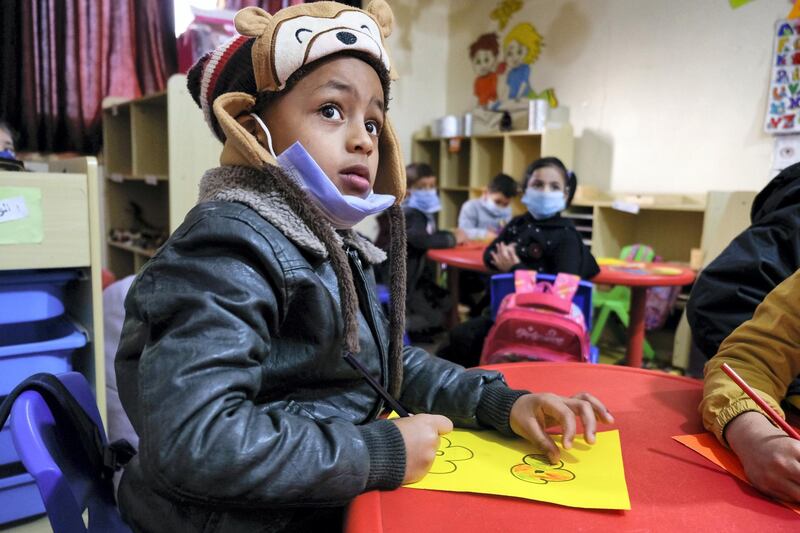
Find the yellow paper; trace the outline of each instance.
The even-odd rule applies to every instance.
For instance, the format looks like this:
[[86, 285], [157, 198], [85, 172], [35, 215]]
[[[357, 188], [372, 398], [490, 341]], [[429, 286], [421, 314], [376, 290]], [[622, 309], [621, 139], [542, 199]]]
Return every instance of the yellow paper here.
[[[531, 443], [519, 438], [506, 438], [493, 431], [474, 431], [457, 429], [442, 437], [432, 469], [424, 479], [406, 487], [410, 488], [503, 495], [553, 503], [572, 507], [606, 509], [631, 509], [624, 473], [618, 430], [597, 433], [595, 445], [589, 445], [580, 437], [576, 437], [570, 450], [561, 450], [561, 462], [553, 466]], [[559, 444], [562, 436], [553, 436]]]

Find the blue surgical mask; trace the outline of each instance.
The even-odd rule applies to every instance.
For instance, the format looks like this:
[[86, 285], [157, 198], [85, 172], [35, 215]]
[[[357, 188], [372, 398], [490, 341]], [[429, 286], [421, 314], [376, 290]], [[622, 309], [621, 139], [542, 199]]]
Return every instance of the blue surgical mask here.
[[521, 200], [533, 217], [538, 220], [550, 218], [566, 208], [566, 204], [565, 197], [563, 191], [556, 191], [546, 192], [528, 188], [525, 192]]
[[483, 205], [485, 209], [488, 213], [494, 217], [504, 219], [510, 219], [511, 215], [511, 207], [509, 206], [504, 207], [498, 205], [495, 201], [490, 198], [485, 198], [483, 201]]
[[[297, 184], [323, 213], [334, 227], [338, 229], [348, 229], [370, 215], [380, 213], [392, 205], [397, 198], [393, 195], [370, 193], [366, 198], [350, 195], [343, 195], [305, 149], [299, 140], [276, 157], [278, 164]], [[253, 115], [267, 135], [270, 152], [274, 155], [269, 131], [257, 115]]]
[[409, 192], [409, 196], [406, 201], [406, 205], [419, 210], [425, 213], [432, 214], [441, 210], [441, 204], [436, 189], [411, 189]]

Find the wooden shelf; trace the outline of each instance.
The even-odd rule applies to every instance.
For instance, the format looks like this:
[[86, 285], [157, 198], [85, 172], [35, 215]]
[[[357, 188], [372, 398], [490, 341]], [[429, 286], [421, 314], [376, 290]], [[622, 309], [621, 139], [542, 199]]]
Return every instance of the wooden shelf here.
[[[439, 228], [456, 227], [459, 210], [464, 201], [479, 197], [492, 178], [502, 172], [520, 180], [526, 168], [533, 160], [545, 155], [553, 155], [562, 159], [569, 167], [572, 163], [573, 153], [573, 143], [570, 127], [536, 132], [520, 131], [487, 133], [459, 138], [460, 148], [457, 152], [450, 151], [451, 139], [420, 136], [413, 136], [412, 161], [428, 163], [437, 172], [441, 192], [442, 208], [438, 216]], [[525, 209], [517, 199], [511, 206], [515, 214], [523, 213]]]
[[157, 249], [147, 249], [135, 246], [108, 240], [107, 243], [111, 247], [137, 254], [150, 258], [156, 253]]
[[[133, 100], [105, 99], [103, 112], [104, 148], [106, 166], [105, 213], [107, 229], [141, 229], [143, 221], [148, 227], [163, 229], [164, 234], [172, 232], [181, 224], [186, 214], [197, 202], [199, 181], [206, 170], [218, 166], [221, 145], [211, 132], [186, 87], [186, 76], [176, 75], [168, 79], [167, 90]], [[108, 266], [118, 278], [137, 272], [151, 255], [152, 251], [108, 241], [106, 245]], [[140, 220], [135, 216], [133, 203], [141, 213]]]

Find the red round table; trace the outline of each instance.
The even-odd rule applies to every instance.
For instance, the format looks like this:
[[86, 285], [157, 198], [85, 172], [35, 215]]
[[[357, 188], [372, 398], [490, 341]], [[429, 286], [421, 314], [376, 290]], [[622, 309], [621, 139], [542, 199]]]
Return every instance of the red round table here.
[[[630, 318], [628, 328], [627, 365], [641, 368], [645, 331], [645, 316], [647, 288], [657, 286], [681, 286], [691, 284], [695, 278], [695, 272], [686, 266], [670, 263], [628, 263], [613, 259], [614, 264], [601, 264], [599, 274], [590, 280], [597, 284], [622, 285], [631, 287]], [[467, 244], [453, 248], [428, 250], [427, 257], [431, 260], [452, 267], [448, 274], [448, 287], [455, 302], [458, 302], [458, 270], [463, 269], [486, 273], [490, 272], [483, 262], [483, 256], [486, 246], [482, 244]], [[448, 318], [448, 324], [451, 328], [458, 323], [458, 306], [454, 305]]]
[[598, 429], [619, 429], [626, 480], [631, 502], [631, 511], [591, 510], [498, 496], [401, 488], [394, 491], [365, 493], [354, 500], [349, 508], [345, 530], [349, 533], [501, 532], [506, 533], [537, 531], [636, 531], [659, 532], [707, 531], [768, 531], [772, 533], [800, 530], [800, 516], [719, 468], [698, 454], [673, 440], [671, 436], [703, 432], [703, 426], [697, 410], [702, 391], [702, 382], [655, 371], [616, 366], [579, 363], [514, 363], [485, 367], [503, 371], [511, 387], [569, 395], [586, 390], [598, 396], [615, 416], [615, 423]]

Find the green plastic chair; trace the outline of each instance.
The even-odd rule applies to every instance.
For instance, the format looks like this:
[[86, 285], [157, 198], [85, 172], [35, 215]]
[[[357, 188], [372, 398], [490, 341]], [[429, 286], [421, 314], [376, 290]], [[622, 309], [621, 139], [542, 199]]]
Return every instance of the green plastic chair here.
[[[631, 292], [629, 287], [621, 286], [614, 286], [610, 291], [599, 291], [595, 289], [592, 300], [596, 318], [592, 330], [590, 339], [591, 345], [596, 346], [610, 315], [615, 314], [626, 329], [629, 323], [629, 312]], [[650, 246], [639, 244], [624, 246], [620, 254], [620, 259], [628, 261], [645, 262], [652, 262], [655, 257], [655, 252]], [[645, 359], [651, 360], [656, 356], [654, 351], [645, 337], [643, 345], [643, 355]]]

